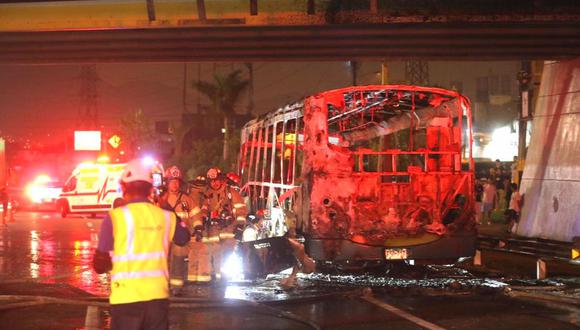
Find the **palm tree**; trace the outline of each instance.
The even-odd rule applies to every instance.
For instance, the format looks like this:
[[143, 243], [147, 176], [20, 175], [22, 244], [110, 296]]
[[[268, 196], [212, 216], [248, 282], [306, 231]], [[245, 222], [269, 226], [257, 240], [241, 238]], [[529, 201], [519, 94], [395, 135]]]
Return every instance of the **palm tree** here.
[[211, 102], [211, 108], [223, 116], [223, 127], [225, 130], [223, 144], [223, 159], [227, 162], [228, 154], [228, 143], [230, 139], [230, 127], [231, 118], [235, 113], [235, 106], [243, 92], [249, 87], [249, 80], [243, 80], [240, 76], [242, 71], [236, 70], [225, 76], [214, 74], [214, 78], [213, 82], [208, 82], [204, 81], [194, 82], [193, 87], [208, 98]]

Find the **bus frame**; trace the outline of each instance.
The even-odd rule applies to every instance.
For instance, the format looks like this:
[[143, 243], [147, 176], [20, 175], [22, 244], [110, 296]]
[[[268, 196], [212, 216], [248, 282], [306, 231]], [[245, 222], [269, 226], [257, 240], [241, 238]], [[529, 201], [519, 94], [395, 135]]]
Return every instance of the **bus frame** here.
[[[263, 215], [265, 237], [303, 235], [307, 253], [319, 262], [351, 264], [408, 259], [430, 262], [451, 262], [474, 254], [476, 237], [473, 158], [471, 153], [472, 137], [470, 100], [456, 92], [439, 88], [404, 85], [373, 85], [349, 87], [323, 92], [285, 106], [249, 122], [243, 127], [237, 173], [243, 178], [241, 192], [246, 198], [250, 212]], [[404, 148], [394, 142], [406, 140]]]

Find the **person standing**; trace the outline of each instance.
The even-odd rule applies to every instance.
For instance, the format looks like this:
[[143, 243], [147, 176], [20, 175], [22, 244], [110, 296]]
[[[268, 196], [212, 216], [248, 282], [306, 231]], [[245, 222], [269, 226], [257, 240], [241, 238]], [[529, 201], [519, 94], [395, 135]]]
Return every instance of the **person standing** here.
[[513, 183], [512, 182], [511, 187], [512, 193], [510, 198], [509, 207], [507, 211], [508, 219], [508, 224], [507, 231], [511, 233], [514, 229], [514, 225], [518, 222], [521, 210], [521, 196], [519, 192], [517, 184]]
[[111, 289], [110, 298], [111, 330], [149, 329], [154, 330], [169, 329], [169, 299], [168, 270], [167, 259], [171, 240], [179, 245], [184, 245], [191, 239], [187, 228], [178, 221], [175, 215], [156, 206], [149, 200], [153, 187], [153, 166], [143, 160], [137, 159], [129, 162], [124, 169], [120, 181], [126, 205], [112, 209], [105, 218], [101, 226], [98, 244], [93, 261], [94, 270], [100, 274], [111, 270]]
[[510, 167], [511, 184], [512, 183], [520, 184], [519, 183], [519, 176], [518, 169], [519, 163], [518, 156], [514, 156], [513, 159], [513, 161]]
[[2, 226], [7, 226], [7, 217], [10, 218], [9, 210], [8, 205], [9, 207], [9, 197], [7, 191], [7, 189], [5, 185], [4, 185], [0, 187], [0, 203], [2, 206]]
[[480, 179], [476, 179], [475, 182], [474, 189], [475, 187], [475, 214], [476, 222], [477, 224], [481, 224], [482, 212], [482, 203], [483, 191], [483, 187], [482, 183]]
[[[193, 200], [186, 194], [182, 190], [182, 172], [176, 165], [166, 169], [165, 176], [167, 191], [160, 196], [159, 201], [159, 206], [164, 209], [175, 213], [176, 215], [191, 232], [192, 228], [192, 217], [196, 207]], [[182, 288], [187, 277], [187, 258], [189, 254], [190, 246], [190, 242], [183, 246], [173, 243], [171, 247], [170, 260], [170, 283], [171, 289], [174, 294], [178, 294]]]
[[504, 210], [507, 208], [506, 195], [506, 188], [508, 188], [504, 185], [503, 174], [499, 174], [501, 175], [496, 175], [495, 180], [495, 185], [497, 196], [495, 207], [495, 208], [500, 210]]
[[497, 201], [497, 191], [495, 186], [495, 182], [491, 180], [487, 180], [484, 184], [483, 198], [482, 199], [483, 207], [482, 205], [483, 221], [484, 223], [491, 224], [491, 214], [494, 208]]

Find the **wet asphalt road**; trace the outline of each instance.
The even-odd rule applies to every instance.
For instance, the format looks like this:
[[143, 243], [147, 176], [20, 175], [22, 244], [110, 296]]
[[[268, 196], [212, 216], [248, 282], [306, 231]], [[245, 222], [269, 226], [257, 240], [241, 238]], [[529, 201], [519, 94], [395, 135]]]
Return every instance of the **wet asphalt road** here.
[[[510, 281], [502, 278], [492, 278], [456, 267], [436, 266], [413, 267], [400, 265], [374, 274], [340, 275], [314, 274], [300, 276], [296, 288], [289, 291], [282, 290], [278, 282], [285, 274], [275, 274], [255, 282], [241, 281], [211, 286], [188, 285], [180, 298], [176, 299], [171, 312], [171, 329], [306, 329], [316, 327], [327, 329], [416, 329], [424, 328], [472, 329], [573, 329], [579, 324], [580, 316], [577, 311], [553, 308], [508, 297], [504, 293]], [[106, 297], [108, 293], [108, 276], [95, 274], [90, 265], [101, 218], [92, 219], [84, 216], [71, 216], [63, 220], [57, 213], [43, 212], [21, 212], [16, 214], [15, 222], [0, 230], [0, 295], [39, 295], [83, 300], [90, 295]], [[84, 327], [86, 307], [82, 303], [69, 305], [57, 304], [3, 309], [0, 303], [0, 329], [80, 329]], [[106, 309], [100, 312], [100, 328], [107, 328], [108, 315]], [[228, 298], [228, 306], [207, 306], [208, 302], [221, 302]], [[243, 301], [263, 303], [251, 306]], [[525, 282], [532, 285], [547, 285], [543, 283]], [[1, 302], [5, 305], [9, 302], [7, 298]]]

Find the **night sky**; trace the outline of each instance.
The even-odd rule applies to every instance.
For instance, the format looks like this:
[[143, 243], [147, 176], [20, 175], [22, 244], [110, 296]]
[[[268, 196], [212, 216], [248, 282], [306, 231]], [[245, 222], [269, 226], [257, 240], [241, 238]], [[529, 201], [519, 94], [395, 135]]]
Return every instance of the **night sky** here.
[[[0, 85], [0, 108], [1, 114], [0, 129], [3, 133], [17, 136], [30, 135], [37, 136], [57, 133], [75, 128], [78, 121], [81, 104], [81, 71], [79, 65], [56, 65], [52, 66], [1, 66]], [[160, 64], [148, 63], [144, 64], [97, 64], [97, 94], [100, 124], [109, 127], [117, 125], [120, 118], [129, 112], [141, 109], [153, 120], [177, 120], [183, 110], [184, 63]], [[315, 92], [349, 85], [351, 81], [349, 67], [345, 62], [326, 62], [322, 63], [254, 63], [254, 90], [255, 114], [262, 113]], [[186, 106], [188, 111], [196, 111], [198, 103], [207, 104], [207, 100], [203, 96], [200, 102], [198, 92], [190, 86], [200, 75], [201, 80], [210, 80], [214, 71], [214, 63], [188, 63], [187, 68], [187, 83]], [[359, 80], [364, 83], [377, 83], [378, 63], [367, 63], [360, 69]], [[245, 78], [247, 71], [244, 64], [215, 64], [215, 71], [226, 73], [233, 69], [241, 69]], [[247, 107], [247, 97], [240, 101], [239, 111], [244, 111]]]
[[[69, 136], [78, 126], [81, 103], [81, 67], [77, 65], [12, 66], [4, 65], [0, 77], [0, 134], [5, 136], [24, 137], [45, 141], [48, 134], [53, 141]], [[102, 130], [114, 131], [118, 126], [121, 118], [141, 108], [151, 121], [177, 121], [184, 110], [184, 63], [119, 63], [119, 64], [97, 64], [97, 104], [99, 111], [99, 122]], [[282, 63], [264, 62], [254, 64], [254, 115], [273, 110], [288, 103], [319, 92], [351, 85], [351, 72], [347, 62], [304, 62]], [[430, 85], [446, 88], [454, 88], [459, 81], [461, 91], [472, 100], [474, 109], [481, 108], [477, 103], [478, 80], [494, 77], [509, 81], [508, 89], [499, 94], [507, 94], [508, 102], [485, 117], [476, 118], [475, 129], [483, 128], [493, 120], [508, 122], [515, 114], [517, 91], [515, 76], [520, 65], [518, 61], [505, 62], [430, 62]], [[210, 102], [192, 87], [193, 82], [199, 80], [211, 81], [214, 71], [224, 75], [236, 69], [242, 70], [243, 78], [247, 78], [248, 71], [244, 63], [201, 63], [187, 63], [185, 106], [187, 111], [196, 112], [199, 104], [206, 105]], [[358, 81], [360, 85], [380, 83], [380, 62], [364, 62], [359, 70]], [[404, 62], [389, 62], [389, 84], [405, 83]], [[243, 96], [238, 105], [238, 112], [245, 112], [248, 106], [248, 98]]]

